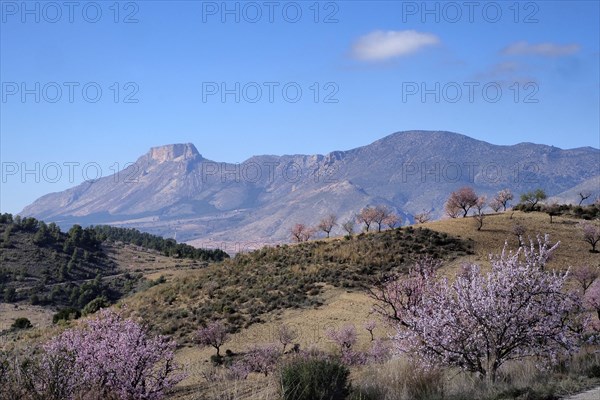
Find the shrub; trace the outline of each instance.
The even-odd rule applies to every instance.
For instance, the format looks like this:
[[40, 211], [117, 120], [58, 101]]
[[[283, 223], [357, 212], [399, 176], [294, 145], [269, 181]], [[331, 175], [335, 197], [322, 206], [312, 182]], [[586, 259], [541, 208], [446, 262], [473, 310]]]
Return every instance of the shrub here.
[[29, 320], [29, 319], [22, 317], [21, 318], [17, 318], [12, 325], [11, 328], [16, 329], [28, 329], [33, 327], [33, 326]]
[[111, 304], [110, 303], [106, 297], [102, 296], [100, 296], [91, 301], [85, 305], [82, 311], [83, 315], [87, 315], [95, 313], [101, 309], [101, 308], [105, 308], [109, 306]]
[[81, 313], [80, 311], [76, 309], [71, 307], [67, 307], [60, 310], [53, 316], [53, 323], [57, 323], [62, 320], [68, 321], [69, 320], [77, 319], [81, 317]]
[[279, 374], [280, 381], [281, 395], [284, 400], [312, 400], [316, 399], [331, 400], [341, 400], [346, 398], [350, 391], [350, 386], [348, 380], [349, 372], [348, 368], [339, 361], [313, 357], [306, 358], [296, 358], [283, 366]]
[[32, 305], [36, 305], [40, 304], [40, 299], [38, 295], [37, 294], [33, 294], [30, 298], [30, 304]]
[[223, 357], [220, 355], [214, 354], [210, 356], [211, 365], [216, 366], [222, 365], [223, 363]]

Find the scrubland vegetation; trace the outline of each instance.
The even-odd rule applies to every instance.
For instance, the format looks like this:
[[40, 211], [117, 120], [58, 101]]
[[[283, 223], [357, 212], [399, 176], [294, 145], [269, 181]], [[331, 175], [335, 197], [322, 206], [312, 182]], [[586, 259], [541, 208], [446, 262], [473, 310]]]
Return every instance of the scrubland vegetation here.
[[76, 224], [65, 233], [54, 223], [47, 224], [34, 218], [23, 218], [3, 213], [0, 217], [0, 299], [6, 303], [23, 304], [58, 309], [54, 316], [54, 322], [94, 312], [115, 302], [127, 294], [150, 286], [154, 283], [144, 279], [141, 273], [123, 269], [111, 256], [109, 249], [125, 245], [134, 245], [145, 250], [153, 250], [160, 254], [181, 260], [189, 259], [198, 262], [216, 262], [229, 257], [224, 251], [199, 249], [167, 239], [130, 229], [102, 226], [83, 228]]
[[[87, 320], [61, 322], [51, 335], [37, 334], [25, 320], [14, 321], [22, 341], [5, 345], [0, 357], [0, 391], [2, 398], [61, 399], [106, 398], [113, 399], [387, 399], [552, 399], [600, 384], [600, 259], [595, 247], [600, 235], [597, 219], [598, 205], [554, 207], [548, 219], [550, 205], [539, 204], [546, 197], [535, 191], [512, 210], [502, 211], [515, 196], [502, 190], [493, 200], [494, 214], [486, 214], [487, 200], [465, 189], [451, 195], [447, 209], [453, 218], [429, 223], [425, 211], [417, 226], [399, 227], [393, 213], [376, 207], [362, 209], [358, 221], [342, 223], [346, 236], [329, 238], [339, 226], [336, 216], [330, 215], [317, 226], [327, 239], [308, 240], [317, 230], [295, 226], [298, 244], [262, 248], [157, 283], [121, 301], [114, 311], [89, 309]], [[294, 324], [285, 323], [291, 311], [307, 318], [316, 309], [328, 310], [332, 297], [344, 290], [368, 306], [355, 304], [356, 314], [343, 320], [331, 313], [332, 325], [323, 328], [324, 342], [307, 343]], [[236, 342], [247, 330], [269, 323], [273, 333], [267, 340]], [[369, 232], [352, 235], [357, 223], [369, 226]], [[190, 368], [184, 361], [196, 357], [200, 368]]]
[[184, 343], [192, 343], [195, 328], [215, 320], [224, 321], [232, 333], [261, 321], [265, 314], [291, 308], [312, 308], [322, 304], [321, 293], [329, 287], [337, 287], [362, 291], [387, 275], [403, 271], [421, 255], [428, 254], [437, 258], [451, 259], [469, 254], [471, 245], [448, 235], [427, 229], [409, 227], [401, 230], [389, 230], [376, 235], [363, 234], [347, 239], [303, 242], [297, 245], [284, 245], [264, 248], [247, 254], [239, 254], [233, 258], [173, 281], [153, 288], [131, 299], [139, 313], [148, 316], [161, 334], [174, 334]]

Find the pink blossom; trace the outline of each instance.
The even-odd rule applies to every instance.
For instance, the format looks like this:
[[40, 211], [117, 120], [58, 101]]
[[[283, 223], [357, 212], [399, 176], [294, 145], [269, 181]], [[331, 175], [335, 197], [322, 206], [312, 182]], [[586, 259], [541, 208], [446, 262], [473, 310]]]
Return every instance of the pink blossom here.
[[600, 240], [600, 226], [594, 224], [589, 221], [583, 221], [579, 223], [582, 234], [583, 239], [587, 242], [592, 246], [591, 252], [597, 252], [596, 247], [597, 244]]
[[347, 349], [342, 352], [341, 359], [342, 362], [347, 365], [363, 365], [367, 363], [368, 359], [368, 355], [363, 352], [352, 350], [354, 349]]
[[538, 246], [523, 247], [514, 253], [504, 250], [500, 256], [491, 258], [492, 268], [490, 272], [482, 272], [478, 264], [467, 268], [452, 282], [445, 278], [439, 278], [434, 274], [410, 274], [408, 283], [390, 282], [378, 299], [387, 301], [378, 309], [395, 322], [397, 330], [394, 339], [396, 351], [414, 356], [425, 365], [445, 365], [456, 366], [479, 374], [494, 382], [498, 370], [507, 360], [516, 360], [532, 356], [545, 356], [554, 361], [559, 355], [572, 353], [579, 346], [581, 327], [584, 323], [579, 296], [563, 292], [568, 273], [544, 272], [547, 263], [559, 243], [549, 248], [549, 237], [538, 238]]
[[229, 339], [229, 335], [225, 326], [222, 322], [218, 321], [210, 323], [205, 327], [198, 330], [197, 335], [198, 342], [202, 346], [210, 346], [214, 347], [217, 351], [217, 356], [220, 357], [220, 347]]
[[369, 332], [371, 337], [371, 341], [375, 340], [374, 339], [374, 337], [373, 332], [376, 326], [376, 322], [374, 320], [370, 320], [366, 322], [365, 322], [363, 326]]
[[585, 305], [592, 311], [596, 313], [599, 320], [600, 320], [600, 280], [595, 280], [593, 284], [589, 287], [585, 294]]
[[245, 380], [251, 371], [251, 367], [246, 362], [242, 361], [236, 361], [229, 366], [226, 372], [226, 378], [230, 380]]
[[173, 353], [176, 343], [164, 336], [151, 337], [142, 326], [130, 319], [123, 319], [121, 315], [109, 309], [100, 310], [97, 317], [83, 322], [81, 326], [66, 331], [44, 345], [44, 353], [41, 363], [46, 372], [45, 376], [55, 379], [41, 379], [37, 388], [44, 392], [55, 390], [57, 385], [62, 388], [62, 398], [70, 399], [74, 394], [94, 390], [102, 390], [105, 395], [117, 395], [119, 399], [144, 399], [151, 400], [164, 398], [165, 391], [183, 379], [184, 375], [175, 373], [178, 367], [173, 360]]
[[368, 360], [373, 363], [381, 364], [388, 360], [391, 354], [389, 346], [386, 342], [379, 338], [372, 342], [372, 344], [367, 354]]
[[274, 370], [281, 355], [279, 350], [275, 345], [269, 344], [271, 345], [256, 346], [251, 348], [245, 356], [244, 361], [249, 367], [251, 371], [262, 373], [266, 376]]
[[340, 346], [342, 353], [346, 350], [351, 348], [355, 344], [357, 340], [356, 330], [354, 325], [349, 324], [342, 327], [340, 330], [330, 329], [325, 332], [326, 336]]

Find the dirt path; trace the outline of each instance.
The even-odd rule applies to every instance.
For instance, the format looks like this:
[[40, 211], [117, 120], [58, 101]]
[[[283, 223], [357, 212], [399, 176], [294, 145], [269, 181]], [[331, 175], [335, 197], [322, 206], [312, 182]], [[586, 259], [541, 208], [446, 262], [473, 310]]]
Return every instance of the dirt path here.
[[574, 396], [564, 398], [564, 400], [599, 400], [600, 398], [600, 387], [595, 388]]

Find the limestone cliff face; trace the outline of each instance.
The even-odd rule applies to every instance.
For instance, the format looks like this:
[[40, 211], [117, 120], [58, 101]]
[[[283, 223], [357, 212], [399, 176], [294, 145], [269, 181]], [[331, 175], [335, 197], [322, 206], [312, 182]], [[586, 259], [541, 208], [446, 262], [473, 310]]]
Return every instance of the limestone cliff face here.
[[156, 147], [152, 147], [149, 152], [150, 158], [160, 163], [168, 161], [181, 161], [191, 159], [200, 155], [194, 145], [190, 143], [185, 144], [174, 144]]
[[588, 147], [566, 150], [544, 145], [525, 143], [509, 146], [498, 146], [450, 132], [409, 131], [393, 134], [366, 146], [346, 151], [336, 151], [323, 155], [255, 156], [240, 164], [228, 164], [204, 159], [192, 144], [174, 144], [153, 148], [117, 176], [110, 176], [42, 197], [23, 210], [21, 214], [59, 223], [65, 227], [71, 224], [113, 224], [133, 227], [167, 236], [177, 235], [177, 240], [194, 240], [193, 244], [204, 245], [215, 243], [271, 243], [289, 240], [289, 228], [296, 222], [315, 224], [325, 215], [334, 211], [343, 222], [367, 204], [385, 204], [399, 212], [406, 222], [414, 214], [428, 209], [437, 217], [443, 216], [443, 205], [449, 193], [462, 186], [472, 186], [479, 193], [491, 196], [501, 189], [509, 188], [516, 194], [542, 187], [550, 197], [587, 185], [600, 175], [600, 150]]

